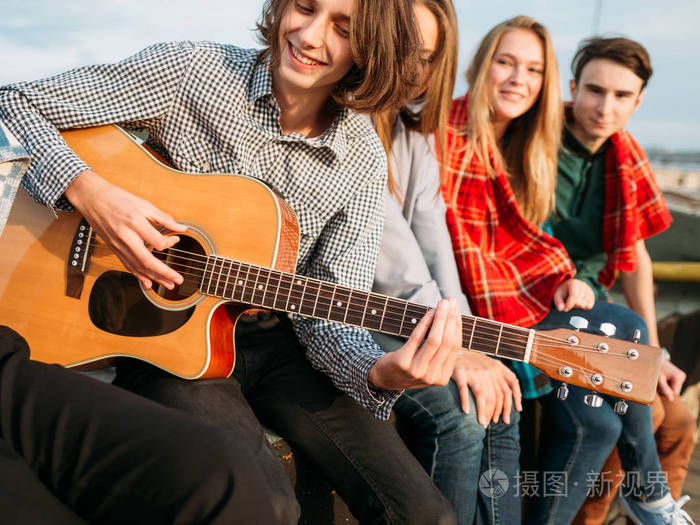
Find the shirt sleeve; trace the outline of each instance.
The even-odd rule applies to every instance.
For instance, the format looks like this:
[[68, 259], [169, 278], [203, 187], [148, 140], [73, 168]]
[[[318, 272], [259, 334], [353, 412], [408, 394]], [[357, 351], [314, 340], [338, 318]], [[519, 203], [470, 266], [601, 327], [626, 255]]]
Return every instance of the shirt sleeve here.
[[419, 245], [423, 257], [431, 275], [437, 284], [441, 297], [453, 297], [457, 299], [462, 314], [470, 315], [471, 311], [465, 295], [462, 290], [451, 241], [446, 221], [446, 207], [440, 191], [440, 178], [438, 162], [431, 147], [432, 139], [425, 141], [421, 139], [416, 148], [410, 177], [419, 179], [420, 183], [411, 223], [411, 228]]
[[[386, 183], [386, 165], [378, 162], [373, 169], [377, 174], [354, 195], [350, 202], [327, 223], [313, 249], [314, 253], [300, 273], [308, 276], [368, 291], [372, 285], [383, 222], [383, 194]], [[376, 416], [383, 419], [388, 418], [391, 408], [402, 392], [381, 390], [371, 386], [368, 381], [369, 371], [383, 353], [367, 330], [327, 321], [293, 316], [294, 326], [299, 339], [307, 348], [307, 356], [314, 367], [330, 376], [335, 386], [352, 397]]]
[[65, 189], [79, 173], [88, 168], [67, 146], [57, 130], [119, 123], [128, 127], [152, 127], [167, 114], [187, 67], [194, 43], [165, 43], [152, 46], [116, 64], [85, 66], [45, 79], [8, 85], [0, 88], [0, 118], [30, 154], [31, 161], [22, 183], [33, 198], [48, 206], [68, 211], [72, 210], [70, 203], [62, 196]]

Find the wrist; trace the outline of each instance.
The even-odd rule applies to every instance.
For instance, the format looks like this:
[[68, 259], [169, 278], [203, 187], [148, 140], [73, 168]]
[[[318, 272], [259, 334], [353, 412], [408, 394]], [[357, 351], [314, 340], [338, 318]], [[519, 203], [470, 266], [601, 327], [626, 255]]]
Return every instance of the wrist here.
[[82, 203], [82, 196], [96, 183], [99, 176], [93, 171], [88, 169], [83, 171], [77, 175], [64, 191], [64, 195], [70, 202], [74, 206], [80, 210]]
[[661, 347], [661, 355], [663, 360], [670, 361], [671, 357], [669, 352], [665, 347]]

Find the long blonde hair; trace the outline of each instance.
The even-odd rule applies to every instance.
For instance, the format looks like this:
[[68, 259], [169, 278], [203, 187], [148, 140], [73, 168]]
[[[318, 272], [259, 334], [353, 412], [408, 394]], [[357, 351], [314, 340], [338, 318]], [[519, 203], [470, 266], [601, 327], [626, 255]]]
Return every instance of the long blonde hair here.
[[[523, 216], [537, 226], [545, 221], [553, 209], [557, 170], [557, 155], [561, 138], [563, 112], [560, 91], [558, 67], [550, 35], [545, 27], [531, 18], [521, 15], [498, 24], [484, 37], [466, 73], [469, 90], [468, 120], [464, 132], [468, 138], [467, 155], [476, 154], [490, 176], [494, 176], [499, 165], [508, 176], [516, 198]], [[503, 35], [513, 29], [525, 29], [534, 32], [541, 40], [544, 50], [544, 67], [542, 88], [536, 101], [528, 111], [510, 122], [507, 144], [501, 149], [496, 142], [493, 124], [494, 111], [489, 101], [488, 90], [489, 68]], [[489, 161], [489, 154], [493, 155], [496, 170]]]
[[[458, 34], [456, 16], [451, 0], [414, 0], [414, 5], [422, 5], [429, 9], [437, 19], [439, 29], [437, 47], [435, 52], [431, 75], [422, 98], [425, 104], [416, 113], [405, 107], [398, 111], [385, 111], [374, 115], [375, 128], [388, 156], [392, 152], [393, 132], [397, 117], [401, 118], [407, 129], [417, 130], [427, 138], [430, 134], [434, 134], [440, 158], [444, 158], [448, 115], [456, 76], [458, 49]], [[400, 201], [400, 196], [395, 177], [389, 168], [388, 189]]]

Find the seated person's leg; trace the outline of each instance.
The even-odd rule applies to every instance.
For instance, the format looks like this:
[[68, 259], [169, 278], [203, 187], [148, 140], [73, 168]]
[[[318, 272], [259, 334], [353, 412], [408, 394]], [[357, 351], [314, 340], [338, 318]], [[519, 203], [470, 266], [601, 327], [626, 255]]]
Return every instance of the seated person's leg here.
[[0, 513], [3, 523], [16, 524], [51, 525], [71, 525], [85, 524], [87, 523], [63, 503], [40, 481], [36, 474], [22, 457], [17, 454], [5, 441], [0, 439]]
[[394, 410], [397, 416], [397, 428], [408, 447], [443, 494], [453, 506], [457, 514], [459, 523], [473, 523], [475, 515], [478, 485], [484, 448], [485, 428], [478, 422], [475, 399], [470, 395], [470, 411], [468, 415], [461, 411], [459, 394], [456, 384], [451, 381], [444, 387], [435, 387], [407, 390], [395, 405]]
[[502, 420], [497, 423], [491, 422], [487, 428], [479, 480], [479, 490], [477, 502], [477, 518], [476, 523], [521, 523], [521, 507], [519, 476], [520, 435], [519, 430], [520, 414], [514, 408], [511, 412], [510, 423], [506, 424]]
[[697, 431], [697, 423], [680, 398], [677, 397], [672, 401], [663, 396], [658, 396], [663, 404], [665, 416], [655, 434], [656, 443], [662, 470], [666, 472], [669, 488], [674, 499], [679, 500], [688, 469], [688, 465], [694, 448]]
[[[293, 522], [298, 518], [299, 508], [287, 474], [278, 458], [270, 447], [259, 423], [243, 394], [241, 383], [237, 377], [191, 381], [176, 377], [155, 367], [132, 360], [118, 365], [115, 384], [154, 401], [187, 413], [201, 421], [219, 428], [224, 438], [226, 449], [237, 449], [242, 445], [254, 460], [264, 478], [265, 489], [271, 497], [265, 504], [274, 510], [275, 515]], [[216, 456], [219, 452], [213, 448], [212, 454]]]
[[526, 523], [569, 524], [586, 497], [591, 481], [599, 471], [620, 436], [622, 425], [619, 417], [614, 413], [613, 408], [606, 400], [600, 408], [591, 408], [584, 403], [584, 397], [590, 391], [569, 385], [569, 396], [563, 401], [556, 398], [556, 390], [561, 383], [554, 381], [555, 391], [543, 397], [543, 438], [539, 477], [539, 491], [526, 514]]
[[[595, 485], [591, 487], [588, 497], [575, 518], [574, 525], [599, 525], [605, 522], [612, 501], [618, 493], [619, 488], [625, 477], [625, 473], [622, 467], [617, 447], [615, 447], [602, 468]], [[652, 428], [658, 428], [664, 416], [663, 405], [658, 394], [652, 406]]]
[[136, 519], [148, 523], [230, 523], [236, 520], [243, 522], [292, 523], [295, 516], [284, 519], [275, 514], [270, 504], [272, 497], [256, 459], [245, 445], [238, 448], [230, 447], [224, 433], [177, 411], [171, 410], [119, 389], [57, 366], [29, 361], [27, 345], [19, 335], [5, 327], [0, 327], [0, 383], [2, 390], [0, 413], [0, 438], [26, 462], [42, 483], [64, 503], [83, 518], [91, 522], [126, 523]]
[[[276, 349], [277, 360], [270, 364], [268, 372], [252, 390], [248, 398], [257, 415], [263, 423], [286, 439], [295, 451], [301, 452], [326, 478], [347, 504], [354, 516], [362, 523], [385, 522], [415, 524], [440, 524], [454, 523], [454, 512], [401, 440], [393, 426], [387, 421], [378, 420], [351, 398], [337, 390], [326, 375], [312, 369], [290, 326], [286, 323], [281, 323], [265, 335], [266, 346]], [[245, 352], [245, 345], [260, 346], [260, 339], [247, 341], [238, 338], [238, 348]]]

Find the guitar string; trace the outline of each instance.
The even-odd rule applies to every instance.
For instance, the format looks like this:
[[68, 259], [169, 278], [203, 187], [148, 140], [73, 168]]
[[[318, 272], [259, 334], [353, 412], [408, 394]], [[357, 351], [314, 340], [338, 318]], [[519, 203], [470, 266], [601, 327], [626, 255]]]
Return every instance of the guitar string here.
[[[538, 364], [545, 365], [564, 365], [573, 366], [580, 374], [584, 376], [595, 373], [601, 373], [605, 379], [619, 383], [623, 382], [621, 378], [611, 377], [604, 372], [579, 365], [572, 365], [568, 360], [543, 354], [540, 350], [534, 350], [538, 357]], [[463, 330], [463, 337], [470, 334], [472, 343], [476, 342], [485, 346], [492, 348], [494, 331], [478, 329], [473, 329], [473, 335], [466, 326]], [[485, 350], [480, 350], [473, 348], [464, 348], [467, 350], [493, 355], [497, 357], [513, 358], [521, 356], [523, 352], [515, 352], [501, 349], [497, 355], [493, 351]], [[251, 286], [244, 286], [242, 293], [242, 297], [249, 292], [251, 293], [251, 300], [256, 291], [252, 283], [247, 283]], [[576, 351], [588, 351], [584, 345], [573, 346], [569, 349]], [[499, 322], [481, 318], [476, 318], [478, 322], [485, 321], [500, 326]], [[578, 385], [584, 388], [594, 389], [601, 387], [586, 383], [585, 385]], [[607, 356], [628, 357], [624, 354], [608, 353]], [[546, 339], [536, 332], [533, 340]], [[514, 328], [520, 330], [527, 330], [520, 327], [512, 327], [508, 325], [504, 325], [504, 329]], [[553, 378], [564, 382], [571, 381], [571, 379], [565, 378]], [[599, 353], [598, 349], [594, 347], [589, 347], [594, 353]], [[513, 341], [522, 342], [518, 337], [510, 339]], [[614, 394], [618, 393], [607, 388], [607, 392]], [[409, 305], [410, 306], [426, 309], [420, 305]], [[265, 272], [270, 270], [263, 267], [258, 267]], [[287, 274], [287, 276], [293, 279], [293, 274]], [[398, 323], [399, 331], [403, 323]], [[565, 340], [559, 340], [559, 342], [569, 342]], [[255, 266], [247, 265], [254, 268]]]
[[[501, 333], [501, 342], [526, 343], [529, 337], [529, 329], [515, 326], [484, 318], [478, 317], [477, 322], [488, 326], [481, 326], [477, 329], [473, 329], [466, 326], [463, 330], [463, 335], [472, 333], [484, 336], [495, 335]], [[406, 308], [403, 304], [395, 306], [387, 302], [388, 308], [383, 308], [385, 313], [382, 328], [389, 322], [391, 327], [399, 334], [406, 318], [405, 314]], [[282, 279], [285, 275], [293, 279], [295, 274], [287, 273], [282, 273], [276, 270], [232, 260], [227, 261], [240, 266], [247, 266], [256, 270], [256, 276], [260, 276], [260, 272], [270, 272], [270, 275], [263, 277], [269, 280], [271, 278], [279, 278], [278, 287], [282, 284]], [[535, 337], [541, 340], [548, 340], [553, 343], [562, 344], [580, 349], [588, 349], [598, 352], [598, 347], [587, 345], [572, 345], [565, 339], [548, 335], [537, 331]], [[363, 308], [353, 310], [354, 305], [350, 300], [348, 304], [346, 317], [353, 315], [361, 316], [367, 311]], [[324, 297], [320, 295], [314, 299], [329, 310], [332, 306], [333, 296]], [[241, 300], [249, 291], [252, 299], [256, 291], [253, 284], [246, 281], [241, 296]], [[414, 313], [413, 315], [424, 315], [423, 310], [427, 311], [427, 307], [408, 303], [408, 307], [421, 309], [420, 313]], [[215, 275], [221, 277], [226, 273], [229, 278], [231, 272], [236, 269], [232, 265], [228, 272], [220, 271], [216, 274], [212, 273], [212, 280]], [[307, 281], [312, 280], [317, 281], [320, 285], [333, 286], [333, 283], [326, 283], [304, 276], [300, 276]], [[202, 274], [180, 271], [186, 275], [201, 278]], [[105, 244], [93, 244], [93, 246], [111, 251]], [[187, 267], [204, 272], [206, 268], [193, 267]], [[193, 254], [203, 258], [201, 262], [208, 260], [208, 256], [201, 256]], [[467, 316], [467, 322], [472, 321], [475, 316]], [[348, 292], [348, 297], [353, 291], [347, 288], [342, 291]], [[295, 299], [303, 299], [305, 293], [295, 297]], [[178, 258], [185, 258], [188, 262], [196, 259], [174, 256]], [[264, 302], [264, 296], [261, 302], [261, 306], [265, 307]], [[290, 285], [290, 297], [294, 290]], [[400, 299], [389, 298], [389, 301], [394, 300], [401, 301]], [[191, 253], [179, 250], [182, 253]], [[263, 297], [268, 291], [263, 292]], [[508, 329], [512, 332], [504, 332]], [[616, 341], [624, 341], [617, 338]], [[489, 328], [489, 324], [494, 325]], [[511, 333], [515, 331], [521, 333]], [[274, 305], [269, 307], [274, 308]]]
[[[463, 328], [463, 340], [466, 340], [466, 336], [470, 337], [472, 348], [465, 347], [465, 349], [496, 356], [521, 360], [523, 353], [522, 351], [505, 348], [499, 348], [497, 354], [493, 349], [494, 332], [489, 332], [488, 330], [476, 329], [471, 332], [469, 327]], [[587, 347], [584, 345], [569, 345], [567, 341], [562, 340], [557, 341], [572, 350], [599, 354], [599, 350], [594, 347]], [[402, 326], [390, 321], [381, 326], [386, 325], [386, 331], [393, 331], [398, 334]], [[501, 337], [501, 341], [507, 341], [524, 344], [525, 340], [514, 337]], [[544, 338], [537, 331], [534, 336], [535, 342], [542, 343]], [[549, 363], [565, 364], [569, 363], [566, 359], [558, 359]], [[627, 357], [626, 354], [609, 353], [610, 356]], [[252, 299], [255, 289], [246, 290], [242, 294], [243, 297], [250, 290]], [[477, 345], [483, 347], [478, 349]]]
[[[499, 322], [482, 318], [476, 318], [478, 323], [491, 323], [494, 325], [494, 329], [490, 331], [488, 328], [480, 327], [474, 330], [465, 325], [463, 332], [463, 336], [468, 335], [472, 337], [472, 342], [479, 342], [478, 339], [482, 339], [486, 341], [484, 344], [488, 346], [492, 345], [492, 340], [501, 325]], [[560, 346], [566, 346], [573, 349], [588, 350], [596, 353], [600, 352], [597, 347], [586, 345], [571, 345], [567, 340], [554, 337], [542, 333], [536, 332], [535, 337], [542, 342], [548, 340]], [[524, 344], [526, 343], [529, 336], [529, 330], [519, 327], [504, 324], [504, 329], [512, 329], [528, 333], [521, 336], [517, 334], [509, 334], [505, 332], [506, 336], [500, 338], [504, 342], [508, 342]], [[383, 329], [385, 325], [388, 329], [392, 329], [398, 335], [400, 332], [401, 326], [403, 323], [403, 318], [395, 319], [391, 320], [391, 315], [388, 315], [389, 320], [383, 322], [382, 327]], [[250, 288], [247, 285], [241, 295], [243, 299], [249, 291], [251, 294], [251, 300], [256, 292], [251, 283]], [[522, 354], [522, 351], [517, 351], [514, 355], [512, 350], [506, 354], [507, 349], [499, 349], [500, 353], [498, 355], [514, 357], [516, 355]], [[323, 298], [322, 296], [318, 299], [323, 302], [323, 306], [328, 306], [330, 310], [330, 304], [326, 304], [324, 301], [326, 300], [330, 302], [330, 297]], [[353, 314], [361, 314], [366, 311], [362, 308], [360, 311], [354, 310]], [[393, 311], [388, 311], [389, 314], [394, 313], [398, 313], [398, 309]], [[263, 301], [261, 302], [261, 306], [266, 307], [263, 296]], [[400, 306], [402, 316], [404, 308]], [[197, 273], [197, 277], [201, 277], [201, 275]], [[294, 274], [286, 274], [291, 277]], [[472, 318], [467, 320], [473, 320], [475, 317], [470, 317]], [[471, 336], [472, 330], [475, 336]], [[266, 270], [263, 266], [259, 268]], [[491, 352], [492, 356], [497, 354]], [[397, 320], [397, 324], [393, 323]], [[615, 340], [619, 342], [623, 340]], [[410, 305], [413, 306], [420, 306], [418, 305]], [[426, 307], [420, 307], [424, 309]]]

